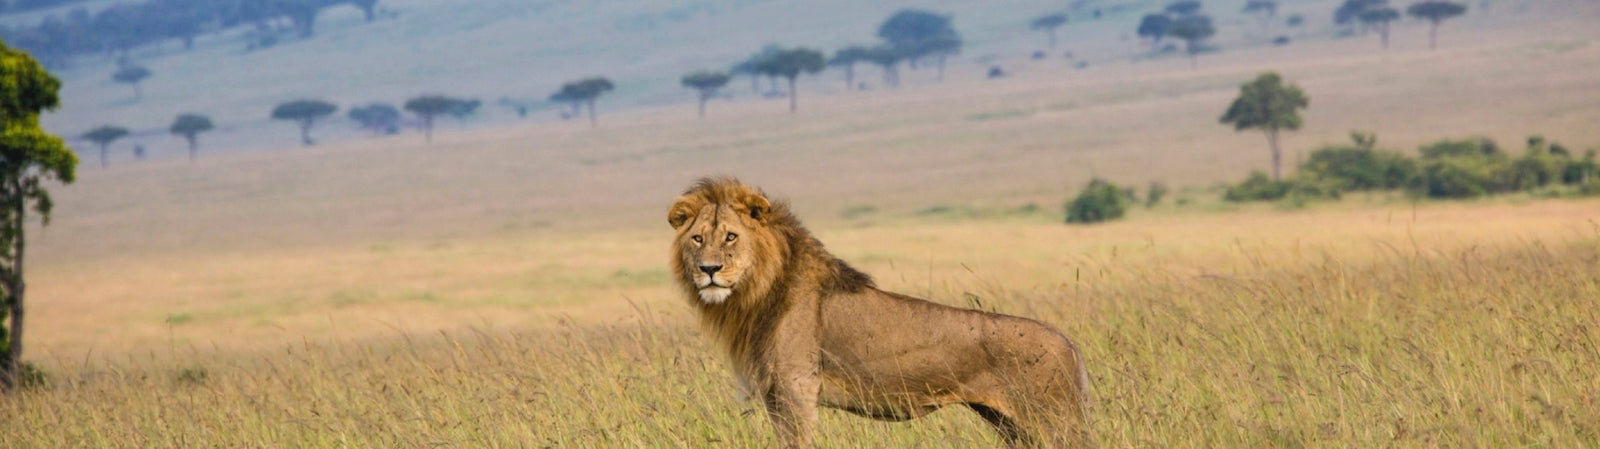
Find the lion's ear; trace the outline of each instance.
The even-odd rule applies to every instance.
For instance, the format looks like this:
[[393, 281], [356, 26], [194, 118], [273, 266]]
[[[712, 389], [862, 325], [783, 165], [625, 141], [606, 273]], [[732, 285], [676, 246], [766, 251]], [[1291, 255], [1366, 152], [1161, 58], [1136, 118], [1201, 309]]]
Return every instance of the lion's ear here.
[[769, 200], [758, 192], [751, 192], [742, 196], [738, 201], [739, 205], [748, 216], [758, 222], [764, 222], [769, 215], [771, 204]]
[[698, 197], [692, 197], [686, 196], [680, 198], [669, 210], [668, 219], [669, 225], [675, 229], [681, 229], [697, 212], [703, 204], [703, 200]]

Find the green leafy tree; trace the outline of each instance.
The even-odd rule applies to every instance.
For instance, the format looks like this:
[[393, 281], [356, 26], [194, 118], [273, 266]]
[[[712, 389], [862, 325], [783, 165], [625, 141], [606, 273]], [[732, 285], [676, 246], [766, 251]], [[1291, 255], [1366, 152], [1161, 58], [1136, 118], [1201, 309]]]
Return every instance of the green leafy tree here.
[[864, 62], [870, 62], [871, 49], [861, 46], [850, 46], [838, 50], [828, 62], [829, 66], [841, 67], [844, 71], [847, 89], [854, 89], [855, 85], [854, 81], [856, 64]]
[[814, 74], [819, 72], [826, 68], [826, 59], [820, 51], [806, 48], [783, 49], [760, 63], [758, 70], [787, 80], [789, 89], [790, 109], [791, 114], [797, 111], [797, 79], [801, 73]]
[[125, 84], [131, 85], [135, 93], [135, 99], [142, 99], [142, 92], [140, 88], [140, 83], [151, 76], [152, 72], [148, 69], [142, 66], [134, 66], [124, 66], [114, 73], [112, 78], [115, 82]]
[[1070, 224], [1076, 223], [1089, 224], [1119, 219], [1125, 214], [1129, 200], [1124, 191], [1108, 181], [1096, 178], [1092, 180], [1078, 196], [1066, 204], [1067, 215], [1066, 222]]
[[108, 166], [108, 148], [111, 143], [130, 134], [128, 129], [121, 127], [107, 125], [103, 125], [84, 133], [81, 137], [91, 141], [99, 146], [101, 167], [104, 168]]
[[192, 162], [196, 159], [198, 147], [197, 142], [197, 134], [212, 130], [214, 125], [208, 116], [193, 113], [179, 115], [168, 129], [171, 134], [182, 136], [187, 141], [189, 150], [189, 158]]
[[681, 85], [698, 91], [698, 111], [701, 118], [705, 117], [705, 108], [707, 101], [715, 95], [718, 90], [727, 85], [731, 78], [728, 74], [718, 71], [699, 71], [683, 75]]
[[1137, 30], [1137, 35], [1150, 40], [1153, 50], [1159, 47], [1161, 40], [1168, 35], [1168, 31], [1171, 27], [1172, 23], [1172, 18], [1164, 14], [1157, 14], [1153, 13], [1144, 16]]
[[588, 109], [591, 126], [597, 126], [596, 109], [595, 105], [597, 98], [610, 91], [614, 90], [615, 86], [610, 80], [604, 77], [592, 77], [565, 83], [559, 91], [552, 96], [552, 100], [558, 97], [568, 101], [585, 104]]
[[1436, 42], [1437, 30], [1443, 21], [1462, 15], [1467, 11], [1466, 5], [1447, 1], [1424, 1], [1410, 5], [1406, 11], [1408, 15], [1421, 19], [1429, 21], [1430, 25], [1429, 39], [1430, 49], [1436, 48]]
[[1348, 30], [1356, 25], [1360, 24], [1360, 15], [1366, 10], [1387, 7], [1389, 0], [1345, 0], [1334, 10], [1333, 19], [1335, 24], [1344, 27]]
[[1234, 124], [1236, 131], [1259, 129], [1266, 133], [1272, 157], [1272, 180], [1281, 180], [1281, 151], [1279, 141], [1279, 132], [1298, 130], [1303, 123], [1298, 111], [1307, 107], [1309, 99], [1297, 85], [1284, 84], [1280, 75], [1271, 71], [1260, 74], [1254, 81], [1242, 85], [1239, 97], [1234, 100], [1220, 120], [1222, 124]]
[[466, 119], [474, 115], [482, 104], [481, 100], [475, 99], [457, 99], [446, 112], [463, 125]]
[[444, 95], [426, 94], [407, 100], [402, 106], [405, 110], [418, 116], [422, 121], [422, 125], [425, 135], [425, 142], [430, 143], [435, 117], [449, 113], [455, 107], [456, 99]]
[[1389, 39], [1391, 27], [1391, 23], [1400, 17], [1399, 12], [1393, 8], [1385, 7], [1378, 7], [1365, 10], [1358, 15], [1358, 18], [1363, 24], [1367, 28], [1375, 30], [1379, 33], [1382, 48], [1387, 49], [1389, 45]]
[[338, 107], [334, 104], [319, 100], [298, 100], [280, 104], [271, 111], [271, 119], [291, 121], [297, 124], [300, 129], [303, 145], [308, 146], [315, 145], [309, 134], [315, 122], [336, 112]]
[[1197, 68], [1197, 59], [1202, 47], [1202, 43], [1214, 35], [1216, 31], [1209, 16], [1195, 14], [1178, 17], [1167, 32], [1170, 35], [1186, 41], [1186, 49], [1191, 61], [1192, 68]]
[[1065, 14], [1057, 13], [1037, 17], [1030, 22], [1030, 29], [1037, 31], [1043, 31], [1048, 35], [1049, 48], [1054, 49], [1057, 45], [1057, 29], [1067, 23], [1069, 17]]
[[26, 226], [30, 209], [39, 214], [42, 224], [47, 225], [54, 204], [44, 184], [52, 179], [67, 184], [74, 181], [78, 159], [60, 137], [50, 134], [40, 127], [39, 114], [59, 107], [58, 90], [62, 84], [31, 56], [0, 43], [0, 101], [0, 219], [0, 287], [3, 291], [0, 319], [10, 316], [8, 331], [0, 337], [0, 386], [10, 389], [22, 385], [24, 370], [20, 362], [24, 347], [25, 289], [24, 266]]

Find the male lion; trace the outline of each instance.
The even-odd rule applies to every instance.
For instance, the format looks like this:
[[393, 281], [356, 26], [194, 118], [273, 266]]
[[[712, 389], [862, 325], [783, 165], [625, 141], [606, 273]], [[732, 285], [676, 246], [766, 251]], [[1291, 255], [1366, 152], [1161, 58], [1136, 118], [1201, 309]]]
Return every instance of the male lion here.
[[765, 194], [732, 178], [700, 179], [669, 208], [668, 222], [676, 231], [671, 269], [685, 293], [730, 360], [742, 386], [763, 402], [782, 448], [810, 447], [819, 404], [879, 420], [902, 421], [920, 417], [948, 404], [966, 405], [990, 423], [1011, 447], [1087, 447], [1086, 416], [1089, 383], [1080, 351], [1072, 341], [1048, 325], [1028, 319], [947, 306], [877, 289], [870, 277], [829, 254], [791, 213], [786, 203], [770, 201]]

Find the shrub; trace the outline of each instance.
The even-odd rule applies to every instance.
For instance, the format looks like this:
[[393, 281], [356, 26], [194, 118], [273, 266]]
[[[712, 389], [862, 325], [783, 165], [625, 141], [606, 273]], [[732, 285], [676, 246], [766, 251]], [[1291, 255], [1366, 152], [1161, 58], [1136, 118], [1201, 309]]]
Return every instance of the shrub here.
[[1502, 190], [1496, 179], [1496, 164], [1483, 159], [1467, 157], [1448, 157], [1440, 159], [1426, 160], [1421, 166], [1419, 176], [1413, 183], [1413, 190], [1422, 196], [1434, 198], [1469, 198], [1481, 196]]
[[1107, 181], [1100, 179], [1094, 179], [1087, 186], [1076, 198], [1066, 204], [1067, 215], [1066, 223], [1094, 223], [1119, 219], [1125, 214], [1128, 200], [1123, 190]]
[[1369, 133], [1351, 132], [1353, 144], [1345, 146], [1328, 146], [1312, 152], [1308, 160], [1300, 168], [1301, 172], [1318, 178], [1338, 182], [1340, 190], [1374, 190], [1399, 188], [1405, 186], [1407, 181], [1414, 177], [1417, 169], [1415, 161], [1397, 152], [1375, 149], [1376, 136]]
[[1318, 199], [1336, 199], [1340, 197], [1340, 181], [1323, 179], [1303, 173], [1285, 180], [1271, 180], [1264, 171], [1253, 171], [1243, 182], [1228, 187], [1224, 193], [1223, 199], [1230, 202], [1273, 201], [1290, 198], [1301, 204]]
[[1450, 157], [1504, 158], [1504, 154], [1499, 149], [1496, 143], [1486, 138], [1469, 138], [1460, 140], [1443, 140], [1421, 147], [1418, 151], [1424, 159], [1436, 159]]
[[1159, 204], [1170, 191], [1169, 187], [1165, 184], [1159, 181], [1154, 181], [1149, 185], [1146, 195], [1145, 207], [1152, 208]]

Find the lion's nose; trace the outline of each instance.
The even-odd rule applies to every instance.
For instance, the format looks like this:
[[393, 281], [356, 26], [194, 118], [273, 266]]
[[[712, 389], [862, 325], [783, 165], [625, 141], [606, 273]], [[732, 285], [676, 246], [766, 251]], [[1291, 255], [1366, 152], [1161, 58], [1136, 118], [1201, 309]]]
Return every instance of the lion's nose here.
[[708, 275], [713, 275], [722, 269], [722, 265], [698, 265], [699, 270], [700, 270]]

